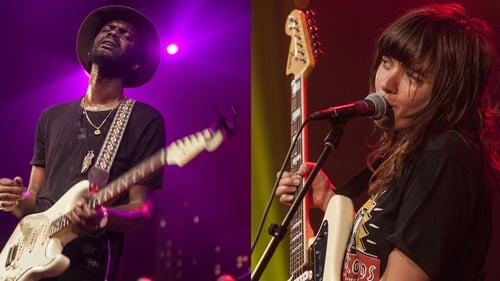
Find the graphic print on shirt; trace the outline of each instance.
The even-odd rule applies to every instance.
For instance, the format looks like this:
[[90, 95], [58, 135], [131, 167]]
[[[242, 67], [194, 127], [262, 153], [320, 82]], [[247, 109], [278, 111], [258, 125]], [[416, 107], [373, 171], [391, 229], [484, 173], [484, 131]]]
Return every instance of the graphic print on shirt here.
[[381, 211], [382, 209], [376, 207], [376, 203], [374, 200], [370, 199], [361, 207], [357, 214], [354, 222], [353, 229], [348, 246], [344, 264], [343, 277], [343, 281], [378, 281], [380, 277], [380, 261], [377, 256], [366, 252], [370, 245], [376, 245], [376, 241], [370, 240], [370, 233], [377, 231], [380, 227], [371, 223], [372, 213]]

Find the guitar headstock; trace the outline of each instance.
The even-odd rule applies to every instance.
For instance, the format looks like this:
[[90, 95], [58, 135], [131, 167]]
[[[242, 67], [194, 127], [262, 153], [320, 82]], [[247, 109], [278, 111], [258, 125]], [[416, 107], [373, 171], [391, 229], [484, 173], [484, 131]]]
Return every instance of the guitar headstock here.
[[166, 154], [167, 163], [171, 165], [175, 165], [182, 167], [188, 163], [203, 151], [214, 151], [223, 143], [225, 136], [221, 129], [214, 131], [210, 128], [207, 128], [203, 130], [187, 136], [172, 143], [168, 146]]
[[199, 154], [205, 150], [210, 152], [216, 150], [223, 143], [227, 136], [234, 133], [234, 129], [237, 112], [233, 104], [232, 111], [234, 119], [231, 123], [226, 119], [218, 108], [216, 108], [219, 117], [215, 125], [185, 137], [174, 142], [167, 147], [166, 155], [167, 163], [172, 165], [174, 164], [180, 167], [184, 166]]
[[285, 27], [286, 34], [291, 37], [286, 72], [287, 75], [291, 74], [295, 75], [309, 73], [315, 65], [318, 56], [323, 53], [319, 39], [315, 15], [312, 10], [303, 11], [298, 9], [295, 9], [288, 15]]

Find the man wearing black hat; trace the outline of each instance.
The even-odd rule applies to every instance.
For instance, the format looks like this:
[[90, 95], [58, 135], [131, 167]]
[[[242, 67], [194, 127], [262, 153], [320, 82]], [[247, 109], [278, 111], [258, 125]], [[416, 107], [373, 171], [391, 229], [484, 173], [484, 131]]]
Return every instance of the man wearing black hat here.
[[[92, 205], [96, 188], [112, 181], [154, 153], [165, 145], [165, 130], [163, 116], [151, 106], [127, 98], [124, 94], [124, 87], [137, 87], [149, 81], [155, 73], [159, 64], [160, 48], [159, 37], [152, 23], [140, 12], [126, 6], [105, 6], [94, 11], [87, 16], [80, 27], [77, 40], [77, 52], [80, 61], [90, 77], [86, 93], [77, 100], [51, 107], [43, 111], [37, 126], [35, 147], [29, 184], [25, 190], [21, 177], [0, 180], [0, 210], [12, 212], [18, 219], [33, 213], [42, 213], [59, 205], [68, 208], [63, 218], [71, 227], [71, 235], [63, 234], [61, 241], [63, 245], [62, 254], [68, 257], [70, 262], [58, 256], [58, 245], [47, 245], [43, 252], [53, 252], [54, 258], [40, 257], [36, 253], [29, 259], [34, 264], [27, 264], [24, 260], [6, 268], [23, 275], [22, 280], [86, 280], [117, 280], [116, 273], [123, 243], [123, 232], [141, 225], [151, 216], [153, 190], [162, 186], [162, 173], [158, 173], [127, 188], [108, 204]], [[89, 179], [91, 189], [75, 196], [68, 196], [85, 179]]]

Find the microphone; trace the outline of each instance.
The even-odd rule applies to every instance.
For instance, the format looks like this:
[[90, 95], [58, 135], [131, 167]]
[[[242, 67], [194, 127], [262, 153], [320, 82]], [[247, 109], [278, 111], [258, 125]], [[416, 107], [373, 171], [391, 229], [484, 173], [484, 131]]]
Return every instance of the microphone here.
[[312, 120], [334, 119], [338, 118], [347, 119], [353, 118], [357, 116], [367, 116], [375, 120], [381, 119], [386, 114], [387, 104], [384, 98], [380, 95], [376, 93], [370, 93], [364, 100], [356, 101], [352, 103], [328, 108], [313, 113], [308, 117]]

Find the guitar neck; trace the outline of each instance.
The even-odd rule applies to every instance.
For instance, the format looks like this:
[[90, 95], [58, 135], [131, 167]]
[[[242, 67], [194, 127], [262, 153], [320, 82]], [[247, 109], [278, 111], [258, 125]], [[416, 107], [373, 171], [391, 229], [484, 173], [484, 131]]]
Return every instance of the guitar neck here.
[[168, 164], [167, 159], [167, 148], [163, 148], [151, 156], [147, 161], [143, 161], [128, 172], [122, 175], [113, 181], [104, 188], [100, 189], [89, 202], [89, 206], [93, 209], [110, 202], [124, 193], [133, 185], [145, 179], [155, 173]]
[[[314, 12], [310, 10], [304, 11], [295, 8], [288, 16], [285, 26], [285, 31], [290, 37], [290, 45], [286, 70], [286, 75], [293, 74], [294, 76], [291, 85], [291, 132], [292, 142], [297, 135], [297, 144], [292, 152], [291, 161], [291, 172], [297, 172], [301, 164], [308, 161], [308, 146], [307, 141], [308, 131], [306, 125], [301, 132], [299, 131], [307, 117], [307, 77], [314, 67], [317, 55], [321, 53], [317, 40]], [[308, 193], [292, 217], [290, 224], [290, 270], [291, 276], [297, 276], [300, 272], [304, 265], [309, 264], [308, 245], [307, 241], [315, 236], [309, 220]], [[303, 188], [302, 183], [298, 188], [297, 195]]]
[[89, 203], [89, 207], [94, 209], [100, 206], [108, 203], [115, 199], [125, 192], [133, 185], [145, 179], [158, 171], [166, 165], [173, 164], [182, 167], [195, 157], [205, 150], [210, 151], [214, 150], [222, 143], [224, 136], [222, 130], [218, 130], [214, 131], [210, 129], [205, 129], [201, 131], [177, 141], [173, 143], [166, 148], [162, 148], [147, 159], [143, 161], [130, 170], [113, 181], [103, 188], [98, 191]]
[[[299, 130], [307, 115], [307, 107], [306, 80], [299, 74], [291, 83], [291, 133], [292, 141], [297, 135], [297, 144], [292, 151], [291, 168], [291, 172], [296, 173], [302, 163], [308, 161], [308, 145], [307, 141], [308, 131], [306, 125], [301, 132]], [[308, 261], [308, 256], [307, 252], [308, 248], [306, 241], [315, 235], [310, 225], [307, 199], [307, 195], [304, 200], [300, 204], [298, 209], [292, 217], [290, 225], [290, 273], [292, 274], [298, 269], [302, 268]], [[300, 184], [297, 191], [297, 195], [304, 185]]]

